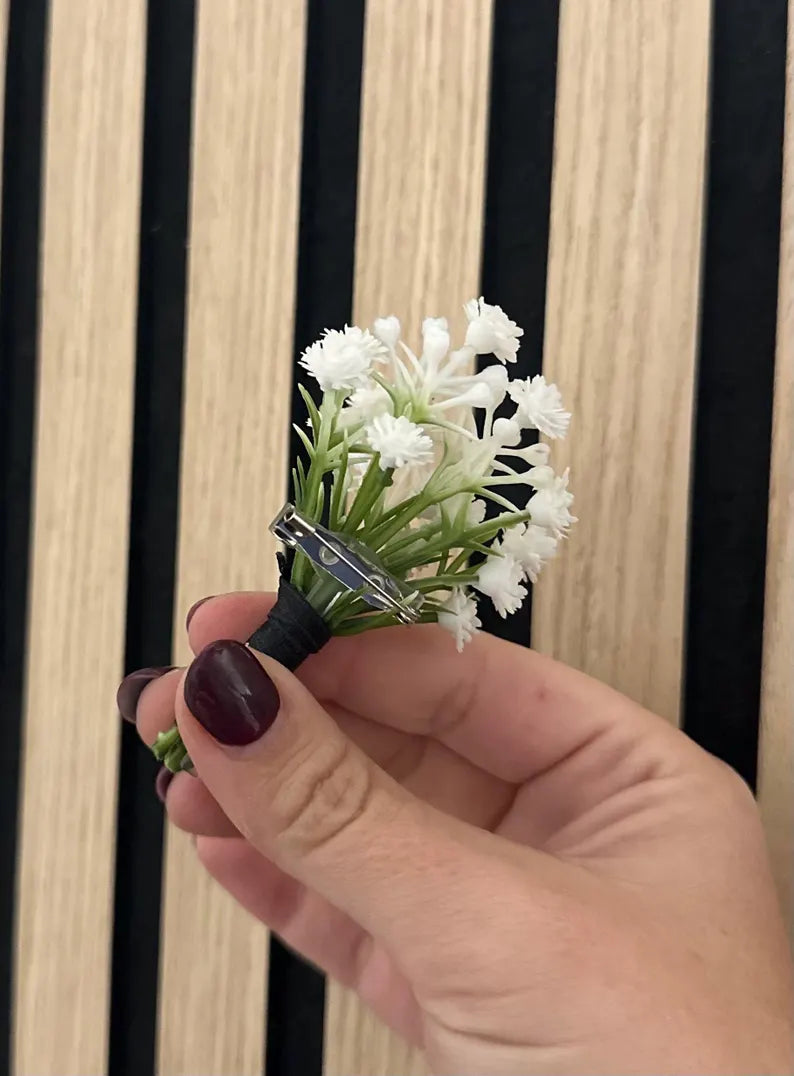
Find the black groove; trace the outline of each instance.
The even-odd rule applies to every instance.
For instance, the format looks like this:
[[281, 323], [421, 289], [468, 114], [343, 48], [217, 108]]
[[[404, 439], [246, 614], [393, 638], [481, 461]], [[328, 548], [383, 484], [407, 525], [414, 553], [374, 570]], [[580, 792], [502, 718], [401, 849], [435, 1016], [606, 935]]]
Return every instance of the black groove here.
[[770, 447], [776, 325], [782, 171], [787, 15], [786, 0], [723, 0], [713, 5], [711, 108], [704, 270], [693, 475], [684, 726], [693, 738], [735, 768], [752, 787], [756, 779]]
[[[495, 0], [493, 28], [487, 177], [482, 269], [482, 293], [487, 301], [500, 305], [524, 330], [517, 361], [508, 368], [511, 377], [527, 378], [542, 371], [556, 89], [559, 0], [534, 0], [530, 3]], [[529, 644], [531, 596], [517, 613], [502, 620], [487, 599], [479, 602], [479, 615], [485, 630], [515, 642]]]
[[[363, 56], [364, 0], [309, 0], [305, 74], [295, 330], [295, 358], [327, 328], [341, 327], [352, 318], [360, 102]], [[322, 1073], [325, 990], [324, 977], [272, 937], [270, 951], [266, 1041], [266, 1076], [284, 1076], [298, 1072], [303, 1076], [318, 1076]], [[314, 393], [316, 387], [296, 362], [292, 409], [293, 422], [305, 424], [306, 409], [295, 387], [299, 382]], [[299, 454], [299, 439], [291, 435], [291, 460]]]
[[[185, 304], [194, 19], [194, 0], [150, 0], [148, 10], [141, 213], [136, 374], [125, 670], [170, 663], [176, 552]], [[132, 727], [124, 725], [121, 745], [110, 1022], [109, 1076], [142, 1076], [154, 1072], [160, 914], [163, 810], [152, 788], [158, 767]]]
[[42, 165], [43, 101], [48, 8], [47, 0], [11, 0], [5, 61], [5, 111], [3, 139], [2, 238], [0, 253], [0, 493], [3, 512], [0, 524], [0, 752], [0, 1012], [0, 1072], [9, 1072], [12, 998], [13, 938], [18, 804], [26, 638], [36, 386], [38, 358], [38, 295]]

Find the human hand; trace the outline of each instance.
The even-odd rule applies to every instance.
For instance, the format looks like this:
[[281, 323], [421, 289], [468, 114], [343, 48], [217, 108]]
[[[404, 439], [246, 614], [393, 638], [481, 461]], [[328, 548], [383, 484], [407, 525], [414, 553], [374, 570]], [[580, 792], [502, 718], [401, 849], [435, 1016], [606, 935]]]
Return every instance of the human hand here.
[[600, 683], [530, 651], [482, 635], [459, 656], [447, 634], [433, 626], [389, 629], [333, 641], [294, 675], [243, 647], [212, 640], [244, 640], [263, 621], [274, 599], [271, 595], [237, 594], [207, 600], [190, 622], [193, 665], [149, 681], [137, 702], [137, 727], [147, 745], [176, 719], [200, 779], [180, 773], [167, 788], [167, 810], [173, 823], [197, 834], [198, 858], [224, 887], [295, 949], [360, 995], [382, 1019], [424, 1050], [433, 1072], [462, 1074], [597, 1073], [784, 1073], [794, 1065], [791, 964], [755, 803], [741, 779], [671, 726]]

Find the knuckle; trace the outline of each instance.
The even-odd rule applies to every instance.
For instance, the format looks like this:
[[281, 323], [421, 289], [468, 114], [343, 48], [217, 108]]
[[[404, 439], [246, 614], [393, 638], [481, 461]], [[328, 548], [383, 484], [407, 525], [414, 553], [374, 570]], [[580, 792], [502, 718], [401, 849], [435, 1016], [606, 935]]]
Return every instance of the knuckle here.
[[725, 806], [740, 811], [750, 809], [754, 812], [756, 808], [756, 802], [750, 786], [738, 772], [729, 765], [720, 759], [713, 757], [713, 761], [715, 772], [715, 784]]
[[353, 745], [344, 738], [327, 744], [314, 744], [302, 750], [288, 769], [283, 772], [272, 806], [278, 831], [278, 843], [286, 853], [304, 857], [327, 846], [356, 823], [368, 810], [372, 799], [373, 783], [370, 768], [358, 759]]

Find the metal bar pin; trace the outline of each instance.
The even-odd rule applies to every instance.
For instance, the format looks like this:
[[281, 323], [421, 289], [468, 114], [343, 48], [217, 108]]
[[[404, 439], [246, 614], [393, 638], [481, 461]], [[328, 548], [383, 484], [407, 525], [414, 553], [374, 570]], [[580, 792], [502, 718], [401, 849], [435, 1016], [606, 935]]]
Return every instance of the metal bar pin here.
[[361, 544], [327, 529], [303, 517], [291, 503], [286, 503], [270, 525], [271, 532], [287, 546], [298, 549], [317, 567], [331, 576], [349, 592], [360, 591], [362, 600], [374, 608], [392, 612], [400, 622], [406, 624], [415, 623], [419, 618], [419, 612], [424, 600], [422, 594], [387, 573], [371, 552]]

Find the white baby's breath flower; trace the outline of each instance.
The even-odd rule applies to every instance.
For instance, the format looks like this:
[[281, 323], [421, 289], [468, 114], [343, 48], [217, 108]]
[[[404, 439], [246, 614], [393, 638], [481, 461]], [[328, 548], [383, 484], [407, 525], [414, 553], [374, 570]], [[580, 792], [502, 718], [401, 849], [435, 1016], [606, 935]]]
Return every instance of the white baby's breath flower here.
[[522, 459], [527, 464], [531, 467], [538, 467], [546, 464], [550, 455], [550, 446], [543, 442], [539, 442], [520, 449], [514, 448], [512, 449], [506, 446], [499, 450], [498, 455]]
[[491, 365], [480, 371], [476, 376], [476, 380], [489, 386], [491, 396], [489, 406], [495, 410], [504, 399], [507, 392], [509, 378], [504, 365]]
[[393, 315], [378, 318], [373, 322], [372, 332], [391, 352], [395, 349], [400, 337], [401, 327], [399, 319]]
[[357, 455], [348, 462], [349, 491], [356, 491], [360, 486], [369, 467], [370, 459], [367, 457]]
[[400, 468], [408, 465], [429, 462], [433, 457], [433, 442], [424, 432], [421, 426], [417, 425], [404, 416], [395, 417], [389, 413], [375, 417], [365, 430], [365, 440], [374, 451], [380, 454], [380, 469]]
[[367, 421], [377, 416], [391, 411], [392, 401], [387, 391], [380, 385], [375, 382], [371, 382], [355, 390], [349, 398], [346, 405], [340, 413], [339, 418], [340, 424], [346, 428]]
[[528, 504], [532, 523], [545, 528], [558, 538], [563, 537], [576, 519], [569, 510], [574, 498], [567, 488], [569, 473], [567, 469], [563, 475], [555, 478], [548, 486], [541, 489], [531, 498]]
[[422, 325], [423, 351], [422, 358], [430, 370], [437, 370], [441, 362], [448, 353], [450, 346], [450, 337], [446, 318], [424, 318]]
[[531, 524], [522, 524], [507, 529], [498, 545], [500, 551], [514, 558], [531, 581], [535, 583], [545, 563], [555, 555], [558, 540], [541, 527]]
[[527, 591], [523, 583], [524, 573], [520, 564], [510, 555], [494, 555], [488, 557], [480, 567], [475, 587], [490, 598], [498, 614], [504, 618], [508, 615], [517, 611], [526, 597]]
[[486, 303], [482, 297], [466, 302], [464, 309], [469, 322], [465, 342], [478, 354], [487, 354], [492, 353], [502, 362], [515, 362], [519, 345], [519, 339], [523, 334], [523, 330], [507, 316], [501, 307]]
[[499, 418], [493, 423], [492, 436], [497, 444], [504, 447], [510, 447], [519, 444], [521, 439], [521, 429], [518, 423], [511, 419]]
[[466, 513], [466, 524], [467, 528], [472, 528], [482, 523], [485, 519], [487, 507], [486, 502], [480, 498], [476, 498], [471, 501]]
[[553, 487], [557, 477], [553, 469], [547, 465], [534, 466], [527, 472], [522, 477], [526, 483], [539, 490]]
[[456, 588], [451, 594], [442, 611], [438, 612], [438, 623], [455, 637], [458, 652], [462, 651], [465, 644], [471, 640], [481, 626], [481, 622], [478, 617], [476, 600], [462, 588]]
[[564, 410], [561, 395], [556, 385], [547, 383], [543, 375], [536, 375], [530, 379], [512, 381], [508, 387], [509, 396], [517, 403], [516, 419], [525, 427], [537, 428], [551, 438], [564, 438], [567, 432], [571, 416], [569, 412]]
[[437, 504], [431, 504], [422, 511], [417, 518], [424, 523], [439, 524], [442, 520], [442, 508]]
[[354, 326], [338, 330], [327, 330], [321, 339], [312, 345], [303, 354], [299, 363], [317, 379], [323, 391], [343, 389], [352, 390], [364, 384], [373, 364], [383, 360], [385, 353], [384, 345], [369, 332]]

